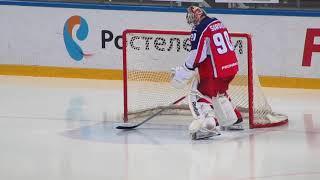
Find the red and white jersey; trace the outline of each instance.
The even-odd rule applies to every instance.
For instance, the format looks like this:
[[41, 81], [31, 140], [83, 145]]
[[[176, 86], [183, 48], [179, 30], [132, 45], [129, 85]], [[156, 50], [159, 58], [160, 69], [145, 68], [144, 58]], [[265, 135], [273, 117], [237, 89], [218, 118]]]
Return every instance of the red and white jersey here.
[[192, 31], [190, 39], [191, 41], [191, 50], [189, 55], [186, 61], [186, 66], [191, 69], [198, 68], [200, 72], [200, 76], [209, 76], [214, 78], [218, 78], [227, 77], [235, 75], [238, 71], [238, 63], [236, 55], [234, 51], [234, 47], [232, 43], [227, 29], [218, 19], [207, 17], [201, 21], [199, 25], [195, 26]]

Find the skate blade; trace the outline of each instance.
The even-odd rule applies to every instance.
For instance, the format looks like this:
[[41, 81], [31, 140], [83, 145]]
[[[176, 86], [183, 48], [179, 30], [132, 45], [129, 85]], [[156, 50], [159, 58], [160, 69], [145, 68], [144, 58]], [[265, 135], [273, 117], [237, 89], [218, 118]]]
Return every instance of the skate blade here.
[[221, 135], [221, 133], [219, 132], [195, 132], [197, 133], [192, 133], [191, 135], [191, 139], [194, 140], [201, 140], [208, 139], [212, 137]]
[[232, 126], [230, 127], [220, 127], [220, 130], [225, 131], [241, 131], [245, 129], [241, 126]]

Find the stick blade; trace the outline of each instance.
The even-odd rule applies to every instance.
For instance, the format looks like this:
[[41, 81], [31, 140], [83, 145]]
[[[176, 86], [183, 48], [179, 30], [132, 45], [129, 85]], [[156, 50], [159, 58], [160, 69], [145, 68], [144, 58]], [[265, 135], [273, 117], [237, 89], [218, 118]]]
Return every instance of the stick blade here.
[[128, 123], [124, 123], [115, 127], [117, 128], [115, 129], [122, 129], [126, 130], [127, 128], [127, 130], [136, 128], [138, 126], [135, 124]]

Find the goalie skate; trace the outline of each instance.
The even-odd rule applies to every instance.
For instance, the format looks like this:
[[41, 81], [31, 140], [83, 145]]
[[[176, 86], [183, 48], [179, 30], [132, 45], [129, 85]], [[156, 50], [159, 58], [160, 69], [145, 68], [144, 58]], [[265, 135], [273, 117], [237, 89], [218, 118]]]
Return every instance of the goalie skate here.
[[212, 137], [221, 135], [221, 134], [218, 130], [210, 131], [200, 131], [200, 130], [196, 132], [189, 134], [191, 135], [191, 139], [194, 140], [198, 140], [211, 138]]
[[227, 130], [231, 131], [235, 131], [244, 130], [243, 125], [243, 121], [242, 119], [238, 119], [238, 121], [232, 125], [230, 126], [222, 126], [221, 125], [220, 130], [225, 131], [229, 131]]

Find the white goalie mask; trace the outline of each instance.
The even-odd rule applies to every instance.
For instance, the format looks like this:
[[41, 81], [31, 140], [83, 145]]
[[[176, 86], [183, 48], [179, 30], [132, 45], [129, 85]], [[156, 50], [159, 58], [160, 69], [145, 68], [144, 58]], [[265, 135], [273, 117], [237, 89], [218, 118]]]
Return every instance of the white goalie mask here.
[[198, 24], [200, 21], [202, 17], [207, 16], [207, 14], [204, 10], [204, 9], [201, 8], [196, 6], [191, 6], [187, 8], [187, 12], [186, 17], [187, 23], [193, 26]]

